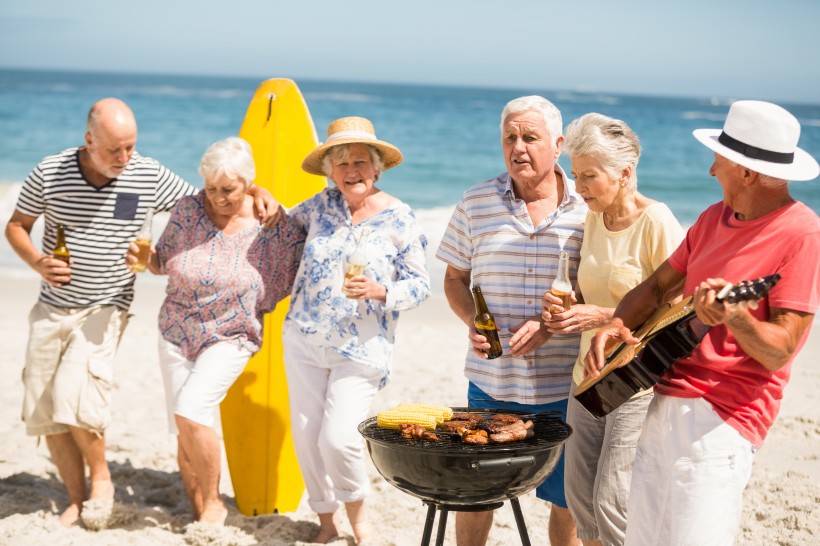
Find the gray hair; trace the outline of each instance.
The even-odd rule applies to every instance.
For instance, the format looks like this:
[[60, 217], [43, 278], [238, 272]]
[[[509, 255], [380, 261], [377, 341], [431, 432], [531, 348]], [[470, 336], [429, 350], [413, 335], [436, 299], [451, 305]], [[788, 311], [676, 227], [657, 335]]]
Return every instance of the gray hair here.
[[[350, 152], [350, 146], [356, 143], [348, 143], [331, 147], [325, 154], [322, 159], [322, 170], [328, 178], [331, 176], [334, 162], [344, 161], [348, 159]], [[384, 162], [378, 149], [366, 143], [361, 143], [366, 145], [374, 167], [376, 172], [376, 181], [384, 169]]]
[[502, 112], [501, 117], [500, 127], [503, 132], [504, 127], [504, 123], [508, 116], [528, 111], [536, 111], [542, 114], [547, 129], [552, 139], [552, 145], [555, 146], [558, 138], [562, 135], [562, 119], [561, 114], [557, 107], [548, 100], [541, 96], [534, 95], [520, 97], [512, 100], [507, 103]]
[[248, 186], [252, 185], [256, 175], [255, 165], [250, 145], [244, 140], [238, 137], [229, 137], [211, 144], [202, 157], [199, 167], [199, 174], [206, 180], [215, 180], [223, 175], [243, 181]]
[[629, 188], [637, 188], [637, 166], [641, 152], [641, 147], [637, 134], [623, 121], [597, 113], [589, 113], [571, 122], [566, 129], [565, 152], [571, 156], [593, 156], [599, 160], [603, 168], [610, 178], [616, 180], [620, 178], [624, 169], [631, 165], [632, 173], [629, 183]]

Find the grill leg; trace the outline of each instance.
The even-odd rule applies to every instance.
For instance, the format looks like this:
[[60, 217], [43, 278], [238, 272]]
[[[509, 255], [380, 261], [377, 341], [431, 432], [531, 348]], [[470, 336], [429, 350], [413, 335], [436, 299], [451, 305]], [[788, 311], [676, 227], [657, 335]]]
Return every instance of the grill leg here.
[[510, 498], [510, 503], [512, 508], [519, 532], [521, 540], [523, 546], [531, 546], [526, 526], [518, 498]]
[[432, 533], [432, 529], [435, 518], [436, 508], [434, 504], [430, 503], [425, 503], [428, 504], [428, 510], [425, 522], [421, 544], [421, 546], [429, 546]]
[[439, 521], [435, 546], [443, 546], [448, 516], [448, 510], [439, 510]]

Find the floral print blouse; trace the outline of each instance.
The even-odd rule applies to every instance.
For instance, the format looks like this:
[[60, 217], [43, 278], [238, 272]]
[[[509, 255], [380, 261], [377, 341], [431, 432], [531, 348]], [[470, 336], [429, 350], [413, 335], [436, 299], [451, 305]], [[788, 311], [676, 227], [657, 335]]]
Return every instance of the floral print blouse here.
[[[307, 239], [293, 289], [290, 307], [286, 319], [297, 326], [310, 343], [339, 352], [342, 356], [382, 371], [381, 387], [386, 385], [391, 367], [395, 329], [400, 311], [416, 307], [430, 295], [430, 281], [425, 264], [426, 239], [410, 207], [402, 202], [353, 226], [349, 207], [337, 188], [328, 188], [289, 211], [290, 219], [307, 230]], [[343, 281], [347, 258], [352, 254], [364, 232], [364, 247], [367, 260], [364, 274], [386, 287], [386, 302], [348, 299], [342, 291]]]
[[289, 295], [301, 255], [305, 234], [302, 228], [287, 219], [268, 229], [258, 224], [229, 236], [219, 230], [205, 214], [203, 191], [196, 195], [183, 198], [176, 205], [156, 249], [162, 271], [168, 275], [167, 293], [159, 314], [160, 333], [166, 340], [178, 346], [187, 359], [194, 361], [203, 350], [215, 343], [225, 341], [240, 345], [255, 353], [261, 347], [264, 314], [273, 310], [277, 303]]

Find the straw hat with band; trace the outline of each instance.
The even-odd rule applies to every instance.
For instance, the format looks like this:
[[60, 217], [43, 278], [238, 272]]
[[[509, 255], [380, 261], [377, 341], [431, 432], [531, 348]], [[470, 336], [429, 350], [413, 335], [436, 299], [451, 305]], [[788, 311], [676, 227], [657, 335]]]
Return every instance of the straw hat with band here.
[[333, 121], [328, 125], [326, 141], [311, 152], [304, 160], [301, 168], [308, 173], [324, 176], [327, 174], [322, 170], [322, 163], [325, 155], [332, 147], [344, 144], [361, 143], [370, 145], [379, 150], [384, 166], [383, 171], [399, 165], [404, 158], [398, 148], [391, 144], [377, 139], [373, 125], [368, 119], [360, 117], [344, 117]]
[[801, 129], [798, 120], [782, 107], [767, 102], [746, 100], [734, 102], [730, 107], [723, 129], [699, 129], [692, 132], [695, 138], [707, 147], [724, 157], [753, 171], [776, 178], [793, 181], [812, 180], [820, 174], [820, 167], [815, 159], [805, 151], [797, 147]]

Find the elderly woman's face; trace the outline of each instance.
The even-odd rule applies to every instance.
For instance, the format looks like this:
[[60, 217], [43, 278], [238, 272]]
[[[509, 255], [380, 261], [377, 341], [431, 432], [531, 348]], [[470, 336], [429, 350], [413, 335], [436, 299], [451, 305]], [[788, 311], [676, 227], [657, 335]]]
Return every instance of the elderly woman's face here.
[[349, 146], [347, 159], [333, 160], [330, 178], [338, 187], [346, 199], [366, 196], [371, 193], [376, 179], [376, 170], [373, 164], [369, 149], [366, 144], [354, 143]]
[[614, 180], [606, 171], [598, 158], [588, 155], [571, 156], [572, 175], [575, 180], [576, 190], [582, 197], [592, 211], [597, 212], [603, 212], [613, 205], [618, 206], [626, 193], [623, 183], [628, 183], [628, 180]]
[[246, 194], [246, 185], [244, 181], [223, 174], [218, 179], [205, 179], [205, 196], [217, 214], [230, 216], [238, 213], [242, 208]]

